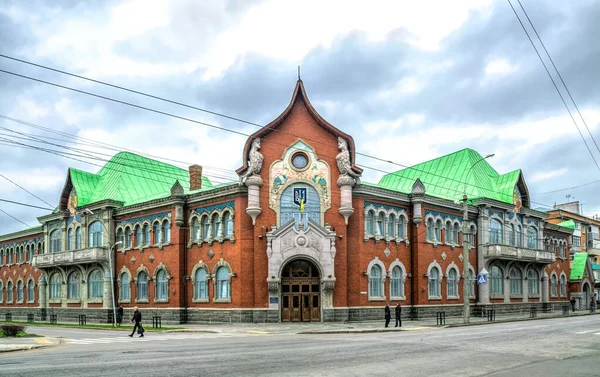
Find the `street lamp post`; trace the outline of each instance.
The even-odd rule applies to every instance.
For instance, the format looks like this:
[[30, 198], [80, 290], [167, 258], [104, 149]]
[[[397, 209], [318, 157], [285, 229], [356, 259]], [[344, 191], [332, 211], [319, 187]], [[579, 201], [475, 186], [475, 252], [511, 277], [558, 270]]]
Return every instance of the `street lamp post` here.
[[468, 178], [469, 174], [475, 165], [486, 159], [494, 156], [494, 154], [489, 154], [475, 162], [468, 170], [465, 179], [465, 186], [463, 192], [463, 234], [463, 319], [464, 323], [470, 323], [469, 296], [469, 288], [470, 282], [468, 282], [469, 272], [469, 246], [467, 241], [469, 233], [468, 220], [468, 198], [466, 194], [466, 186], [468, 182]]

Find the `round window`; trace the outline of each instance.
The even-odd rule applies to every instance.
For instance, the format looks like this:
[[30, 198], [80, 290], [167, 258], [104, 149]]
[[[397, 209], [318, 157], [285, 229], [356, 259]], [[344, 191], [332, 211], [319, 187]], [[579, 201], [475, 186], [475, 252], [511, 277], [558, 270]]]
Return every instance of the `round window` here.
[[297, 169], [304, 169], [308, 164], [308, 157], [303, 153], [296, 153], [292, 158], [292, 165]]

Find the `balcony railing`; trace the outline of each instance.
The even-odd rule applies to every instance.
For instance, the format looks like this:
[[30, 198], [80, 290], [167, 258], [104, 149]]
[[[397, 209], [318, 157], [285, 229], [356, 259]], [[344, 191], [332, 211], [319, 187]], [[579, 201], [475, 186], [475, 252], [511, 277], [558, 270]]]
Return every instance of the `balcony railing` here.
[[108, 261], [108, 250], [100, 247], [95, 247], [93, 248], [88, 248], [79, 250], [63, 252], [59, 253], [35, 255], [32, 260], [32, 267], [41, 268], [65, 265], [81, 264], [85, 263], [106, 262]]
[[546, 263], [550, 263], [555, 262], [556, 258], [555, 253], [540, 250], [530, 249], [497, 244], [483, 246], [483, 252], [484, 258], [492, 259], [501, 259], [516, 260]]

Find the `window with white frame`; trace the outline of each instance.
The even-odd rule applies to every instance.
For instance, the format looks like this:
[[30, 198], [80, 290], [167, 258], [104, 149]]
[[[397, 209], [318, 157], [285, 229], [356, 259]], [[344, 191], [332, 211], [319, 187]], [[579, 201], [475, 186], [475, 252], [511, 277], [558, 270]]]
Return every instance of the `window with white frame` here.
[[453, 244], [454, 242], [453, 238], [452, 225], [449, 220], [446, 223], [445, 239], [445, 243], [448, 244]]
[[537, 237], [537, 231], [538, 230], [533, 227], [528, 227], [527, 230], [527, 248], [532, 249], [536, 249], [538, 248]]
[[120, 299], [123, 300], [130, 300], [130, 291], [131, 293], [130, 284], [130, 280], [129, 275], [127, 272], [123, 272], [122, 274], [121, 272], [121, 277], [120, 282], [121, 280], [120, 293]]
[[404, 297], [404, 293], [403, 274], [402, 270], [400, 266], [396, 266], [392, 269], [391, 280], [391, 297]]
[[23, 302], [24, 294], [24, 288], [23, 281], [19, 280], [17, 283], [17, 302]]
[[96, 269], [90, 273], [88, 281], [88, 298], [103, 298], [103, 278], [102, 273], [100, 269]]
[[81, 280], [80, 273], [76, 271], [70, 274], [68, 280], [68, 298], [71, 299], [79, 299], [80, 297], [80, 284]]
[[366, 233], [367, 235], [371, 235], [374, 234], [373, 229], [374, 216], [375, 216], [373, 211], [371, 210], [369, 210], [365, 218], [365, 227]]
[[[34, 289], [35, 284], [33, 280], [31, 278], [28, 282], [27, 288], [28, 298], [28, 302], [34, 302], [35, 300], [35, 287]], [[0, 285], [0, 293], [1, 291], [1, 283]]]
[[101, 222], [100, 221], [96, 221], [89, 225], [89, 247], [102, 247], [103, 245], [103, 226]]
[[458, 245], [459, 241], [459, 224], [457, 223], [455, 223], [452, 229], [453, 236], [452, 234], [453, 242], [454, 244]]
[[369, 294], [370, 298], [377, 297], [383, 297], [382, 286], [382, 275], [383, 271], [379, 265], [376, 264], [371, 267], [369, 279]]
[[137, 225], [135, 229], [136, 229], [136, 237], [135, 235], [136, 241], [136, 247], [141, 247], [144, 245], [143, 238], [143, 230], [142, 226], [138, 225]]
[[556, 275], [553, 274], [551, 277], [551, 296], [553, 297], [557, 297], [558, 295], [557, 279]]
[[124, 233], [122, 229], [119, 229], [117, 232], [117, 239], [120, 243], [118, 247], [119, 250], [123, 249], [125, 246], [125, 240]]
[[566, 297], [566, 279], [565, 275], [561, 275], [560, 280], [560, 293], [561, 297]]
[[154, 238], [153, 243], [154, 245], [158, 245], [160, 244], [162, 240], [161, 233], [161, 228], [160, 223], [156, 222], [153, 225], [153, 234]]
[[539, 280], [539, 276], [538, 272], [533, 269], [529, 269], [527, 276], [528, 288], [528, 293], [531, 294], [535, 295], [539, 294], [539, 289], [540, 291], [539, 285], [540, 281]]
[[161, 270], [159, 271], [158, 271], [156, 279], [157, 279], [156, 284], [157, 282], [156, 297], [157, 299], [162, 300], [168, 299], [168, 293], [167, 276], [165, 270]]
[[490, 244], [502, 244], [502, 225], [500, 221], [496, 219], [491, 219], [490, 222], [489, 234], [490, 238]]
[[62, 250], [62, 231], [60, 230], [54, 230], [50, 235], [50, 252], [53, 253], [60, 253]]
[[192, 240], [197, 241], [201, 239], [200, 236], [200, 227], [199, 223], [198, 218], [194, 217], [192, 220], [191, 229], [192, 227]]
[[225, 212], [223, 217], [224, 229], [224, 233], [225, 237], [229, 237], [233, 236], [233, 218], [230, 212]]
[[210, 229], [210, 223], [208, 217], [206, 215], [202, 217], [201, 222], [202, 229], [203, 241], [208, 241], [210, 237], [209, 231]]
[[517, 247], [522, 247], [523, 245], [523, 234], [521, 225], [517, 225], [516, 240]]
[[441, 232], [443, 225], [442, 226], [442, 221], [438, 219], [435, 223], [434, 230], [435, 236], [435, 240], [438, 242], [442, 242]]
[[[33, 246], [31, 245], [27, 245], [26, 248], [26, 253], [25, 257], [27, 262], [31, 262], [32, 254], [32, 250]], [[2, 264], [1, 260], [0, 263], [1, 264]]]
[[137, 284], [137, 299], [140, 300], [147, 300], [148, 298], [148, 276], [145, 271], [141, 271], [138, 275]]
[[522, 294], [522, 275], [521, 270], [515, 267], [513, 267], [510, 271], [510, 293], [513, 294]]
[[405, 231], [405, 223], [406, 225], [405, 219], [403, 215], [400, 215], [398, 219], [398, 229], [397, 238], [403, 239], [406, 238]]
[[502, 270], [497, 266], [492, 266], [491, 270], [490, 279], [490, 294], [502, 295], [504, 291], [503, 290], [503, 278], [504, 278]]
[[434, 221], [432, 218], [428, 218], [427, 220], [426, 229], [426, 239], [431, 242], [435, 241], [434, 225]]
[[216, 213], [214, 214], [213, 215], [211, 220], [212, 226], [212, 238], [219, 238], [220, 236], [220, 230], [221, 230], [220, 226], [221, 224], [219, 219], [219, 215]]
[[198, 268], [195, 274], [195, 284], [194, 299], [208, 299], [207, 278], [207, 274], [205, 268]]
[[390, 214], [388, 218], [387, 231], [387, 237], [390, 238], [395, 238], [395, 216], [394, 214]]
[[72, 228], [70, 228], [69, 230], [68, 228], [67, 243], [67, 250], [69, 251], [73, 250], [74, 246], [74, 233]]
[[150, 232], [150, 228], [149, 224], [144, 224], [143, 229], [143, 246], [149, 246], [150, 244], [151, 236]]
[[24, 263], [24, 253], [23, 246], [21, 246], [18, 250], [18, 263]]
[[376, 230], [375, 236], [383, 236], [384, 232], [384, 215], [383, 213], [379, 213], [377, 217]]
[[166, 244], [170, 243], [171, 239], [170, 238], [170, 224], [168, 220], [163, 220], [161, 229], [162, 241], [162, 242]]
[[75, 249], [79, 250], [80, 249], [82, 248], [82, 231], [81, 227], [77, 227], [76, 229], [75, 244]]
[[3, 283], [0, 279], [0, 303], [4, 302], [3, 301]]
[[432, 267], [429, 273], [429, 282], [428, 280], [429, 296], [432, 297], [439, 297], [440, 295], [440, 273], [438, 268], [436, 267]]
[[564, 242], [562, 242], [560, 243], [559, 252], [559, 257], [564, 258], [565, 258], [566, 252], [566, 247]]
[[10, 280], [7, 284], [7, 301], [8, 303], [12, 303], [13, 301], [13, 284]]
[[50, 278], [49, 287], [49, 295], [50, 299], [60, 299], [61, 297], [61, 279], [59, 274], [58, 273], [54, 273]]
[[125, 248], [131, 248], [132, 246], [132, 239], [133, 239], [132, 235], [132, 231], [130, 227], [127, 227], [125, 230], [125, 244], [124, 242]]
[[229, 279], [229, 272], [228, 267], [222, 266], [217, 269], [216, 277], [217, 281], [217, 299], [226, 299], [230, 298]]
[[468, 280], [469, 278], [468, 285], [468, 293], [470, 297], [474, 297], [475, 296], [474, 291], [475, 293], [475, 286], [476, 280], [475, 275], [473, 270], [469, 270], [469, 275]]
[[447, 282], [447, 295], [453, 297], [458, 297], [458, 277], [457, 270], [453, 268], [451, 268], [448, 273]]
[[515, 228], [514, 224], [510, 224], [508, 236], [509, 240], [509, 245], [511, 246], [515, 246]]

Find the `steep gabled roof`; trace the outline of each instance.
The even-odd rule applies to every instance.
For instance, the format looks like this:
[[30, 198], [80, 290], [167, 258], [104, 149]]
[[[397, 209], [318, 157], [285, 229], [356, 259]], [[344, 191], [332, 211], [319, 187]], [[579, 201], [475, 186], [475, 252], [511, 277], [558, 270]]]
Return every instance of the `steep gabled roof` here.
[[516, 184], [522, 195], [523, 206], [529, 207], [528, 192], [523, 179], [521, 171], [517, 170], [501, 175], [475, 150], [467, 148], [456, 152], [383, 176], [377, 185], [390, 189], [409, 194], [416, 179], [420, 179], [426, 189], [426, 194], [454, 201], [461, 198], [464, 192], [470, 199], [481, 198], [488, 198], [511, 204], [513, 203], [513, 192]]
[[274, 120], [248, 137], [243, 152], [243, 166], [236, 170], [237, 174], [242, 174], [247, 168], [248, 154], [250, 150], [253, 140], [257, 138], [262, 138], [275, 130], [282, 125], [291, 112], [297, 101], [302, 101], [306, 107], [309, 113], [316, 122], [318, 124], [332, 134], [336, 136], [341, 137], [347, 141], [352, 165], [352, 170], [360, 174], [363, 170], [355, 165], [355, 147], [353, 137], [336, 128], [319, 115], [310, 102], [306, 94], [302, 80], [299, 79], [294, 90], [290, 103], [286, 109]]
[[585, 271], [586, 264], [588, 259], [588, 253], [575, 253], [573, 261], [571, 265], [571, 271], [570, 280], [579, 280], [583, 279]]
[[571, 219], [562, 222], [558, 224], [560, 226], [571, 229], [575, 229], [575, 222]]
[[[120, 152], [111, 158], [101, 169], [98, 173], [94, 174], [71, 168], [69, 170], [69, 175], [61, 199], [61, 208], [65, 210], [67, 200], [72, 187], [75, 187], [77, 193], [79, 206], [110, 199], [121, 202], [125, 205], [130, 205], [168, 196], [173, 185], [177, 181], [187, 190], [189, 186], [189, 175], [187, 170], [128, 152]], [[202, 187], [207, 188], [213, 185], [207, 177], [202, 176]]]

